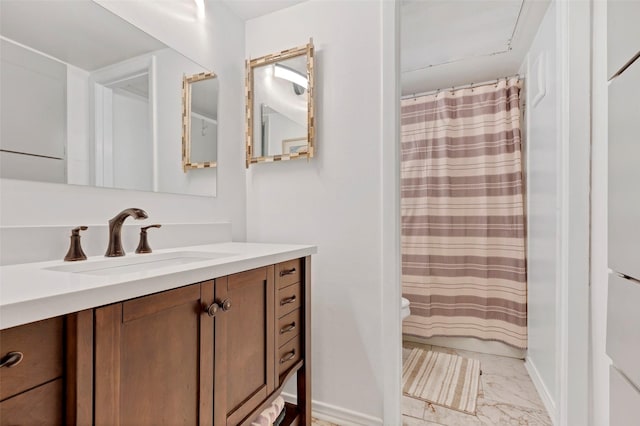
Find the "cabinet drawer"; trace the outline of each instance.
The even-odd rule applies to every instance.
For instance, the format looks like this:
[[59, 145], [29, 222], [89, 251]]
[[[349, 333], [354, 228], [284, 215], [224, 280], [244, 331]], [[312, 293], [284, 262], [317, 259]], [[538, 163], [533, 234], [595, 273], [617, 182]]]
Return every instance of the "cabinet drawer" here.
[[59, 317], [7, 329], [0, 332], [0, 356], [4, 358], [8, 352], [21, 352], [23, 357], [21, 362], [9, 368], [0, 368], [0, 400], [4, 399], [62, 376], [63, 372], [63, 317]]
[[638, 25], [638, 18], [640, 15], [640, 2], [636, 1], [620, 0], [607, 0], [607, 60], [608, 64], [607, 75], [609, 78], [614, 74], [634, 56], [640, 49], [640, 25]]
[[277, 318], [280, 318], [293, 311], [300, 308], [301, 304], [301, 287], [300, 282], [292, 285], [279, 290], [278, 289], [277, 295], [276, 306]]
[[278, 369], [279, 375], [283, 374], [297, 362], [301, 359], [300, 346], [300, 334], [292, 339], [287, 343], [277, 350], [278, 355], [276, 361], [278, 364]]
[[1, 402], [0, 405], [0, 425], [35, 425], [50, 426], [63, 424], [63, 380], [60, 378], [13, 397]]
[[640, 304], [640, 283], [619, 276], [611, 273], [609, 277], [607, 324], [606, 350], [616, 367], [637, 386], [640, 387], [640, 367], [638, 363], [640, 356], [640, 316], [638, 308]]
[[610, 366], [610, 426], [637, 426], [637, 409], [640, 405], [640, 393], [614, 366]]
[[640, 192], [637, 187], [640, 180], [640, 168], [637, 163], [640, 156], [640, 144], [638, 138], [640, 131], [640, 60], [636, 60], [626, 71], [610, 83], [608, 105], [608, 255], [608, 265], [612, 270], [640, 279], [640, 263], [638, 253], [640, 253], [640, 227], [637, 222], [640, 215]]
[[300, 309], [297, 309], [292, 312], [284, 316], [278, 320], [278, 325], [276, 330], [277, 336], [277, 347], [280, 348], [291, 339], [296, 336], [300, 333], [301, 324], [300, 317]]
[[296, 259], [284, 262], [279, 264], [275, 265], [276, 284], [276, 288], [280, 289], [288, 286], [292, 284], [300, 282], [301, 272], [301, 259]]

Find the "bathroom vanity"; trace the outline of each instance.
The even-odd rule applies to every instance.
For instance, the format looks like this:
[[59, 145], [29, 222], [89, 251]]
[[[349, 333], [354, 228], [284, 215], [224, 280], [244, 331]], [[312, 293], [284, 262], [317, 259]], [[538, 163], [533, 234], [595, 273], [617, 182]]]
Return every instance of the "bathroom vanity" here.
[[0, 348], [3, 365], [0, 369], [0, 424], [59, 424], [106, 425], [129, 424], [144, 425], [173, 424], [224, 425], [247, 425], [279, 395], [288, 378], [297, 376], [297, 404], [287, 404], [286, 425], [309, 425], [311, 421], [310, 374], [310, 256], [317, 250], [312, 246], [235, 243], [220, 243], [110, 259], [95, 256], [84, 262], [43, 262], [2, 267]]

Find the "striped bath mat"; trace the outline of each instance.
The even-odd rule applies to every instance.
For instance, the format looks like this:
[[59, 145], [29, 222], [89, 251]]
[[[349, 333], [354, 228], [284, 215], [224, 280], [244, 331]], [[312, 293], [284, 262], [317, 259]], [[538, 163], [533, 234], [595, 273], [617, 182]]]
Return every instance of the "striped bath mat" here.
[[480, 368], [480, 361], [440, 352], [427, 351], [419, 348], [414, 348], [405, 362], [403, 368], [403, 393], [407, 396], [456, 410], [475, 415], [479, 384]]

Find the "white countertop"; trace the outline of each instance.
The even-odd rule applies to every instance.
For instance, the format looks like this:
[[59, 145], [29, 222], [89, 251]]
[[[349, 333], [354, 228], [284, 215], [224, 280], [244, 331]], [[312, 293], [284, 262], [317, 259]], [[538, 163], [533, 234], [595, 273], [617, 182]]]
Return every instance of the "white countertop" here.
[[[109, 304], [223, 276], [317, 253], [316, 246], [300, 245], [249, 243], [223, 243], [158, 250], [151, 255], [139, 254], [128, 254], [124, 257], [114, 258], [95, 256], [80, 262], [51, 261], [4, 266], [0, 267], [0, 330], [40, 320]], [[89, 268], [92, 263], [103, 262], [107, 259], [131, 259], [158, 254], [179, 252], [223, 253], [231, 255], [215, 259], [206, 259], [190, 263], [152, 268], [145, 270], [118, 274], [98, 275], [51, 270], [45, 268], [66, 267], [71, 264]]]

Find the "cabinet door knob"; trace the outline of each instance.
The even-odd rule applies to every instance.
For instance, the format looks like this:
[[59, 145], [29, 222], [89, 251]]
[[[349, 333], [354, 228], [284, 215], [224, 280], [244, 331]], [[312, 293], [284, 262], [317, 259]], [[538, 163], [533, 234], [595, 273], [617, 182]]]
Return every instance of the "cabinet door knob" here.
[[230, 299], [226, 299], [222, 302], [221, 303], [221, 309], [226, 312], [230, 310], [232, 306], [231, 300]]
[[5, 367], [10, 368], [15, 366], [19, 364], [23, 360], [24, 356], [23, 352], [14, 351], [12, 352], [8, 352], [0, 361], [0, 368]]
[[205, 307], [205, 311], [210, 317], [214, 317], [220, 307], [217, 303], [213, 302], [213, 303], [206, 308]]

